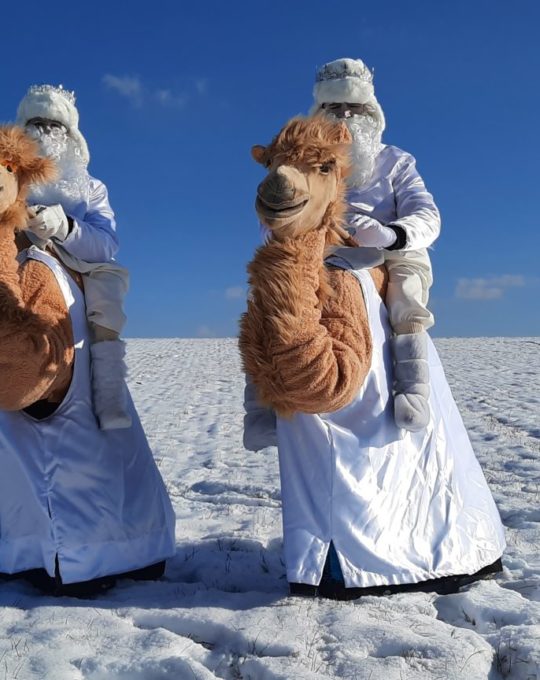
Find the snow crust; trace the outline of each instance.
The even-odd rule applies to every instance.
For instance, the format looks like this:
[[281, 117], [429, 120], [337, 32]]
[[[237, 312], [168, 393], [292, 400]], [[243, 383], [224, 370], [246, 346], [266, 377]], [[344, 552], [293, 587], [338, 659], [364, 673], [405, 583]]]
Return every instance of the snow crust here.
[[505, 524], [508, 546], [504, 559], [504, 572], [494, 580], [477, 583], [454, 595], [407, 594], [342, 603], [289, 597], [281, 552], [280, 490], [276, 451], [273, 447], [254, 455], [242, 449], [242, 376], [235, 340], [128, 340], [129, 384], [153, 450], [177, 514], [177, 554], [169, 563], [164, 581], [145, 583], [124, 581], [104, 595], [88, 600], [46, 598], [23, 582], [0, 583], [0, 679], [108, 680], [223, 679], [230, 680], [307, 680], [342, 678], [350, 680], [501, 680], [540, 680], [540, 338], [493, 338], [436, 340], [453, 392]]

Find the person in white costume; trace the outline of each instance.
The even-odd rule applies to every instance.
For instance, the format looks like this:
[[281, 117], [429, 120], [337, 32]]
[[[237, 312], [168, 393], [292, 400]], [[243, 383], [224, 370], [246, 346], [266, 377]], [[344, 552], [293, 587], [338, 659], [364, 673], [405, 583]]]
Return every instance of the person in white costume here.
[[[366, 305], [373, 343], [373, 360], [367, 377], [354, 402], [334, 413], [297, 414], [291, 419], [277, 418], [277, 435], [282, 495], [285, 562], [291, 594], [346, 599], [367, 595], [383, 595], [411, 590], [445, 593], [456, 592], [461, 586], [502, 571], [501, 557], [505, 546], [504, 531], [499, 514], [479, 464], [476, 459], [433, 343], [428, 337], [426, 359], [430, 371], [429, 424], [419, 433], [401, 431], [394, 421], [392, 403], [392, 359], [389, 340], [392, 332], [387, 312], [367, 269], [349, 269], [358, 279]], [[342, 255], [326, 262], [330, 265], [348, 268]]]
[[28, 221], [27, 190], [54, 178], [54, 162], [40, 155], [39, 145], [18, 126], [0, 126], [0, 563], [0, 579], [25, 578], [52, 595], [90, 596], [114, 584], [117, 577], [156, 579], [163, 573], [166, 559], [175, 553], [175, 518], [171, 503], [129, 394], [126, 403], [130, 427], [101, 430], [93, 411], [90, 332], [81, 277], [59, 261], [50, 249], [43, 250], [31, 244], [24, 229]]
[[71, 322], [75, 352], [73, 375], [67, 394], [53, 411], [41, 401], [23, 410], [11, 411], [0, 410], [0, 458], [2, 465], [0, 484], [0, 578], [24, 577], [41, 589], [52, 594], [84, 597], [96, 594], [114, 585], [117, 578], [154, 579], [162, 576], [166, 559], [175, 553], [175, 517], [167, 492], [150, 450], [132, 401], [128, 393], [127, 406], [131, 427], [104, 431], [99, 429], [93, 412], [90, 372], [89, 326], [86, 319], [84, 297], [74, 280], [54, 257], [34, 246], [23, 252], [23, 257], [37, 260], [52, 271], [63, 294]]
[[90, 158], [87, 144], [78, 127], [79, 117], [74, 94], [61, 86], [40, 85], [31, 87], [18, 106], [17, 121], [40, 146], [42, 153], [56, 162], [58, 177], [49, 184], [35, 187], [29, 196], [31, 218], [28, 225], [28, 235], [34, 244], [42, 248], [51, 247], [60, 259], [70, 268], [82, 274], [85, 292], [86, 308], [92, 336], [91, 346], [94, 406], [95, 412], [102, 430], [129, 427], [130, 419], [125, 381], [126, 368], [124, 363], [125, 345], [119, 338], [126, 320], [123, 310], [123, 301], [128, 288], [128, 271], [113, 260], [118, 250], [115, 217], [109, 203], [107, 188], [100, 180], [90, 176], [87, 169]]
[[[246, 405], [250, 408], [244, 421], [244, 441], [257, 450], [277, 443], [280, 469], [285, 566], [291, 593], [343, 599], [408, 590], [454, 592], [462, 585], [501, 571], [505, 538], [500, 517], [448, 385], [434, 345], [426, 335], [428, 424], [414, 433], [395, 423], [392, 390], [392, 330], [387, 309], [368, 270], [382, 263], [384, 255], [375, 249], [340, 246], [325, 258], [329, 278], [334, 269], [346, 270], [348, 276], [333, 277], [336, 295], [321, 296], [321, 270], [325, 249], [325, 229], [342, 224], [305, 227], [304, 212], [321, 210], [320, 197], [309, 194], [315, 172], [339, 183], [344, 169], [334, 157], [328, 142], [316, 128], [317, 117], [292, 120], [268, 147], [256, 147], [255, 158], [269, 168], [267, 177], [257, 188], [257, 213], [270, 234], [249, 265], [250, 287], [247, 310], [242, 319], [239, 345], [248, 379]], [[346, 369], [346, 356], [360, 357], [363, 351], [369, 359], [364, 366]], [[345, 406], [336, 407], [341, 393], [352, 383], [355, 387]], [[317, 164], [317, 143], [333, 161]], [[257, 390], [275, 411], [259, 407]], [[342, 215], [335, 205], [327, 205], [324, 215]], [[274, 413], [275, 429], [263, 413]], [[313, 165], [306, 171], [305, 148]], [[340, 192], [328, 190], [328, 196], [341, 196]], [[356, 387], [355, 370], [362, 376]]]
[[400, 148], [381, 143], [386, 118], [375, 96], [372, 73], [360, 59], [343, 58], [325, 64], [317, 72], [313, 91], [314, 103], [311, 112], [321, 112], [346, 124], [352, 136], [352, 170], [348, 180], [350, 213], [348, 217], [349, 234], [362, 246], [382, 249], [389, 276], [389, 283], [386, 302], [393, 331], [392, 344], [394, 360], [394, 413], [397, 425], [415, 432], [426, 426], [429, 420], [429, 385], [426, 332], [435, 322], [427, 306], [433, 276], [427, 248], [433, 244], [440, 231], [440, 214], [417, 169], [414, 157]]

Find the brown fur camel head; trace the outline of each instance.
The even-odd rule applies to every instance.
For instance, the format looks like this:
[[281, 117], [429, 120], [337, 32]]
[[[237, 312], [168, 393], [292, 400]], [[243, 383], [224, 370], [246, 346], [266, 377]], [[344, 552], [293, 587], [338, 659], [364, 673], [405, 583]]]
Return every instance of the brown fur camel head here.
[[349, 151], [351, 139], [350, 133], [344, 124], [331, 121], [320, 115], [310, 117], [297, 117], [288, 122], [268, 146], [255, 145], [252, 149], [252, 155], [255, 160], [268, 168], [268, 174], [257, 188], [256, 210], [260, 220], [272, 233], [273, 238], [279, 241], [289, 238], [294, 238], [321, 227], [327, 231], [326, 245], [347, 244], [348, 236], [343, 227], [345, 208], [345, 178], [349, 169]]
[[26, 206], [26, 199], [28, 188], [31, 184], [47, 182], [53, 178], [55, 173], [54, 163], [50, 160], [40, 156], [38, 144], [27, 136], [21, 128], [14, 126], [0, 126], [0, 224], [14, 228], [23, 229], [27, 222]]

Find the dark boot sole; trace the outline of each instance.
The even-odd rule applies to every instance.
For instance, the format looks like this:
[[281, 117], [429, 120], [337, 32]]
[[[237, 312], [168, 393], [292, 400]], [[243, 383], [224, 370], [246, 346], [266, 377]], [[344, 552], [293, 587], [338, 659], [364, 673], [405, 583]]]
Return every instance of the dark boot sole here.
[[477, 581], [491, 578], [496, 574], [502, 571], [502, 563], [500, 558], [493, 563], [470, 575], [460, 575], [443, 577], [436, 579], [432, 579], [418, 583], [381, 586], [361, 588], [346, 588], [343, 582], [332, 580], [334, 579], [323, 578], [318, 586], [299, 583], [289, 583], [290, 595], [308, 597], [321, 597], [336, 600], [350, 600], [366, 596], [385, 596], [397, 593], [410, 592], [434, 592], [440, 594], [449, 594], [456, 593], [461, 587]]

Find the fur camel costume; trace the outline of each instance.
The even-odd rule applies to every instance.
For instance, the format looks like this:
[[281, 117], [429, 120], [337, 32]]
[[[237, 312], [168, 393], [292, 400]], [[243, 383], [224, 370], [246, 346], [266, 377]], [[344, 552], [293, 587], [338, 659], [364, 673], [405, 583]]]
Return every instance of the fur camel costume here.
[[17, 260], [18, 251], [27, 245], [22, 231], [27, 223], [26, 195], [29, 185], [50, 181], [54, 175], [54, 166], [51, 160], [39, 157], [37, 145], [17, 127], [1, 127], [0, 132], [0, 410], [12, 411], [23, 409], [41, 400], [59, 404], [66, 393], [70, 383], [74, 353], [71, 324], [63, 295], [51, 270], [38, 261], [27, 259], [21, 266]]
[[[277, 442], [280, 469], [285, 566], [291, 593], [343, 599], [414, 589], [453, 592], [462, 585], [500, 571], [505, 536], [496, 507], [477, 462], [433, 344], [428, 342], [430, 375], [429, 422], [422, 432], [401, 431], [394, 420], [392, 390], [391, 328], [381, 295], [384, 291], [384, 271], [372, 267], [379, 262], [365, 250], [352, 247], [342, 227], [348, 132], [340, 125], [318, 117], [291, 120], [268, 147], [253, 147], [252, 154], [270, 171], [257, 190], [257, 213], [272, 234], [249, 266], [251, 288], [248, 309], [241, 322], [240, 346], [244, 367], [256, 387], [254, 418], [247, 412], [244, 426], [259, 449]], [[269, 412], [260, 405], [276, 410], [275, 433], [258, 411]]]
[[[335, 411], [349, 403], [362, 385], [371, 363], [372, 344], [365, 304], [358, 292], [358, 282], [348, 271], [324, 266], [324, 256], [334, 248], [345, 245], [356, 246], [343, 228], [346, 207], [344, 178], [349, 168], [348, 144], [352, 141], [346, 126], [318, 117], [293, 119], [266, 148], [258, 146], [252, 148], [253, 157], [269, 169], [269, 174], [259, 186], [256, 207], [261, 222], [268, 227], [272, 235], [268, 243], [261, 247], [248, 267], [250, 288], [248, 311], [241, 319], [240, 346], [244, 369], [254, 382], [260, 402], [286, 417], [298, 412], [313, 413]], [[379, 267], [370, 271], [379, 292], [384, 292], [386, 278], [384, 267]]]
[[4, 127], [0, 129], [0, 462], [3, 473], [0, 479], [0, 580], [23, 577], [52, 594], [87, 597], [115, 584], [115, 578], [157, 579], [163, 572], [166, 558], [174, 554], [174, 512], [131, 399], [127, 399], [131, 426], [105, 432], [99, 429], [92, 403], [89, 326], [85, 314], [85, 301], [79, 280], [51, 254], [30, 246], [21, 232], [27, 221], [25, 200], [28, 184], [49, 181], [53, 174], [51, 161], [39, 157], [37, 145], [18, 128]]

